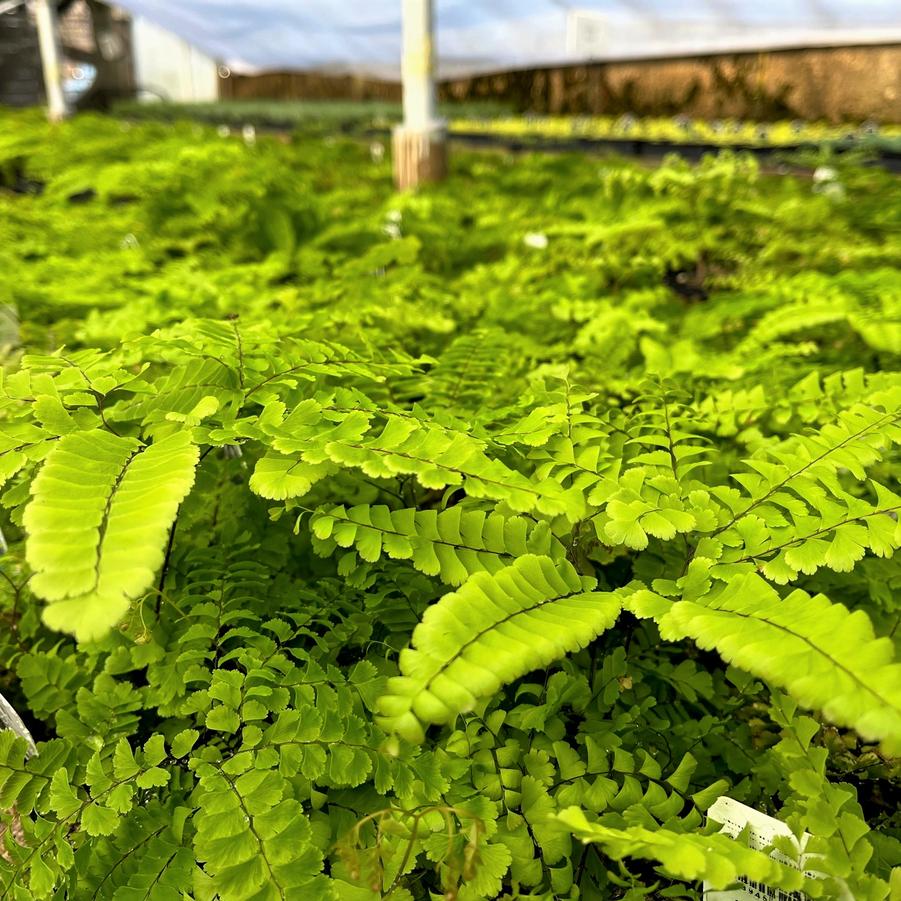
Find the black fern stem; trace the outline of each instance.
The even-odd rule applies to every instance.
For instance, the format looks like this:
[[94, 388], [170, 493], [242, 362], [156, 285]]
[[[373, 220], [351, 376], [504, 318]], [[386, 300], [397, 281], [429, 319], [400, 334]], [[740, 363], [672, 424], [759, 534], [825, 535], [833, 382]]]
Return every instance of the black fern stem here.
[[174, 544], [174, 540], [179, 517], [176, 515], [169, 532], [165, 555], [158, 582], [157, 589], [157, 596], [155, 606], [155, 614], [158, 619], [160, 614], [163, 595], [163, 590]]
[[99, 416], [105, 428], [117, 437], [121, 437], [120, 433], [110, 424], [106, 418], [104, 405], [105, 395], [95, 391], [90, 392], [93, 394], [97, 402]]

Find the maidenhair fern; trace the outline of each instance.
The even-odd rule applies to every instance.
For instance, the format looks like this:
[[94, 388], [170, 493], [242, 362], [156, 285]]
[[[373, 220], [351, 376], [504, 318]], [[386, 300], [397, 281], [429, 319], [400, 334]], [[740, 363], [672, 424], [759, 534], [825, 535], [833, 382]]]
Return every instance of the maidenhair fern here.
[[558, 818], [585, 842], [597, 842], [615, 859], [627, 857], [643, 858], [659, 861], [665, 871], [678, 878], [689, 880], [702, 879], [715, 889], [723, 889], [735, 884], [739, 876], [788, 892], [803, 890], [810, 897], [821, 897], [822, 888], [815, 879], [805, 878], [798, 868], [781, 863], [761, 851], [749, 848], [720, 835], [684, 834], [657, 828], [652, 830], [639, 826], [632, 826], [621, 829], [607, 827], [588, 821], [580, 810], [571, 808], [561, 812]]
[[384, 554], [393, 559], [409, 559], [416, 569], [451, 585], [460, 585], [476, 572], [494, 573], [528, 553], [562, 558], [563, 548], [545, 521], [485, 512], [479, 509], [467, 510], [459, 504], [442, 511], [410, 509], [391, 510], [388, 506], [363, 506], [346, 509], [342, 507], [319, 510], [313, 517], [310, 525], [316, 550], [322, 556], [330, 556], [339, 547], [355, 549], [356, 554], [343, 557], [340, 566], [355, 567], [359, 559], [375, 564]]
[[[0, 140], [0, 299], [19, 310], [19, 346], [4, 346], [0, 406], [0, 688], [36, 741], [0, 731], [0, 899], [326, 899], [330, 901], [699, 898], [701, 880], [726, 891], [740, 878], [812, 897], [883, 901], [901, 885], [901, 837], [895, 807], [901, 737], [898, 633], [901, 389], [897, 372], [897, 179], [840, 163], [843, 198], [812, 191], [807, 180], [761, 175], [751, 161], [725, 155], [691, 166], [670, 160], [656, 170], [571, 158], [459, 156], [450, 186], [403, 197], [391, 192], [387, 168], [354, 145], [313, 141], [239, 143], [186, 126], [136, 126], [86, 115], [64, 125], [66, 154], [35, 117], [4, 114], [17, 138]], [[723, 794], [783, 821], [809, 857], [792, 867], [790, 841], [765, 850], [719, 833], [706, 811]], [[1, 180], [13, 161], [44, 192], [15, 194]]]
[[411, 741], [422, 741], [422, 723], [447, 723], [476, 706], [477, 700], [495, 695], [502, 685], [571, 652], [583, 648], [613, 623], [621, 606], [616, 594], [594, 592], [594, 580], [579, 575], [568, 561], [556, 564], [550, 558], [526, 554], [496, 574], [474, 574], [463, 587], [431, 607], [413, 634], [413, 649], [402, 653], [400, 662], [402, 677], [388, 681], [388, 693], [380, 703], [385, 728]]
[[73, 632], [82, 640], [99, 637], [122, 617], [130, 603], [148, 588], [163, 561], [166, 535], [173, 525], [177, 509], [192, 484], [199, 451], [184, 431], [145, 447], [140, 442], [99, 430], [69, 433], [51, 450], [32, 485], [32, 497], [22, 520], [28, 533], [27, 562], [34, 572], [30, 587], [37, 596], [50, 602], [44, 617], [50, 627]]
[[812, 597], [798, 588], [782, 599], [775, 589], [754, 573], [717, 585], [699, 600], [679, 600], [674, 603], [642, 591], [631, 597], [629, 605], [638, 615], [651, 615], [659, 625], [661, 636], [667, 640], [694, 639], [701, 648], [715, 648], [726, 660], [787, 690], [807, 707], [821, 710], [828, 720], [857, 730], [866, 740], [882, 741], [887, 752], [897, 756], [901, 748], [901, 662], [895, 662], [891, 638], [875, 636], [872, 624], [862, 610], [853, 612], [821, 595]]

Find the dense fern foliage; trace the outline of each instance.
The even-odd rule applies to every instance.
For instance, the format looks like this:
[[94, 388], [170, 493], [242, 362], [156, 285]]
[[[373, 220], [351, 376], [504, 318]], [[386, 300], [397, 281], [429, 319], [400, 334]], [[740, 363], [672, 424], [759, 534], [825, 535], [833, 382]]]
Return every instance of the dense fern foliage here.
[[[52, 130], [31, 116], [0, 119], [0, 296], [5, 304], [0, 465], [3, 480], [0, 687], [36, 740], [0, 732], [1, 899], [403, 900], [699, 898], [702, 878], [722, 889], [743, 878], [813, 897], [871, 901], [900, 896], [901, 666], [898, 662], [901, 379], [894, 370], [901, 345], [901, 198], [895, 177], [870, 169], [838, 169], [829, 182], [761, 175], [751, 160], [727, 156], [651, 169], [595, 159], [458, 155], [448, 185], [407, 197], [393, 194], [388, 164], [368, 147], [309, 139], [245, 143], [194, 127], [138, 126], [86, 117]], [[784, 820], [793, 831], [779, 858], [722, 835], [704, 812], [722, 793]]]

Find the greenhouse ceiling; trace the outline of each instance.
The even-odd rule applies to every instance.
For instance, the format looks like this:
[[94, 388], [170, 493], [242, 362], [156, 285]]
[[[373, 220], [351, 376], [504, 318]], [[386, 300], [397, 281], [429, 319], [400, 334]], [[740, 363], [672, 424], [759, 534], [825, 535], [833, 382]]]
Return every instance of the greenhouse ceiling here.
[[[789, 47], [846, 45], [901, 42], [901, 4], [896, 0], [662, 0], [437, 0], [439, 74], [448, 77], [514, 68], [595, 60], [629, 59]], [[266, 69], [320, 69], [395, 79], [399, 74], [401, 0], [205, 0], [124, 0], [122, 5], [177, 34], [239, 71]]]

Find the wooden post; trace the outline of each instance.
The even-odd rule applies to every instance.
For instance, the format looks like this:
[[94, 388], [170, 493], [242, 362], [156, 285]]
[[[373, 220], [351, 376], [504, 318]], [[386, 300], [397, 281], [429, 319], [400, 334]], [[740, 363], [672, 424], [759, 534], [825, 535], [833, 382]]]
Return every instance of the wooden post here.
[[34, 0], [34, 9], [38, 35], [47, 103], [48, 117], [51, 121], [59, 121], [67, 117], [70, 111], [62, 87], [61, 56], [56, 0]]
[[562, 114], [564, 106], [566, 88], [563, 69], [555, 68], [550, 71], [549, 76], [549, 94], [548, 107], [551, 115], [558, 116]]
[[402, 76], [404, 121], [394, 132], [393, 139], [395, 181], [399, 189], [415, 188], [419, 184], [441, 180], [446, 176], [447, 162], [446, 124], [438, 119], [436, 109], [433, 0], [402, 0], [403, 26]]

